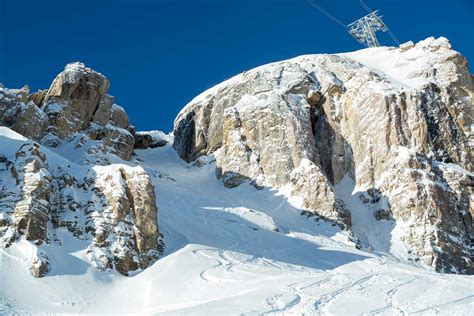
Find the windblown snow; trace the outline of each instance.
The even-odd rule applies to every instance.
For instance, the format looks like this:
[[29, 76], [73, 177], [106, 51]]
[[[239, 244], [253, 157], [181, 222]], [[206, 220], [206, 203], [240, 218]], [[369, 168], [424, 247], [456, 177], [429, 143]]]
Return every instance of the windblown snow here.
[[[354, 314], [356, 306], [358, 314], [470, 314], [474, 308], [474, 277], [438, 274], [414, 263], [404, 263], [387, 252], [374, 252], [369, 249], [357, 250], [347, 234], [331, 224], [301, 215], [302, 210], [282, 192], [269, 189], [258, 190], [245, 184], [235, 189], [226, 189], [215, 176], [214, 157], [200, 158], [200, 163], [188, 164], [179, 159], [172, 147], [172, 138], [168, 135], [169, 144], [164, 147], [137, 151], [136, 159], [153, 178], [159, 207], [158, 221], [166, 243], [165, 255], [147, 270], [127, 278], [115, 272], [99, 272], [85, 256], [86, 243], [75, 238], [66, 230], [55, 231], [63, 246], [51, 245], [47, 253], [53, 256], [51, 272], [45, 278], [33, 279], [27, 270], [19, 267], [33, 249], [28, 241], [23, 240], [6, 249], [0, 248], [0, 314], [55, 313], [98, 313], [197, 314], [303, 314]], [[6, 128], [0, 128], [1, 146], [24, 140], [21, 136]], [[354, 221], [354, 229], [370, 231], [369, 216], [360, 215]], [[374, 231], [366, 234], [369, 244], [386, 232]], [[65, 161], [62, 157], [50, 152], [47, 159]], [[344, 180], [338, 190], [345, 191]], [[352, 192], [346, 192], [349, 200]]]

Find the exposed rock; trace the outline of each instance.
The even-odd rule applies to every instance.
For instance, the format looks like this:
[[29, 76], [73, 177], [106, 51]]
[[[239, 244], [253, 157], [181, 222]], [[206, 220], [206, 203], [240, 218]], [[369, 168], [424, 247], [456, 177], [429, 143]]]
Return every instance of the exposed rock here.
[[41, 106], [43, 103], [48, 90], [38, 90], [38, 91], [29, 95], [27, 99], [27, 102], [33, 102], [36, 106], [41, 107]]
[[97, 125], [92, 125], [87, 131], [90, 138], [94, 140], [100, 140], [102, 145], [106, 148], [108, 148], [110, 152], [125, 160], [130, 160], [132, 154], [134, 149], [135, 139], [132, 134], [125, 129], [119, 128], [110, 124], [106, 124], [108, 125], [102, 127]]
[[22, 189], [20, 195], [13, 212], [17, 234], [24, 234], [27, 240], [35, 241], [41, 244], [47, 237], [47, 226], [50, 211], [49, 198], [52, 190], [51, 183], [52, 177], [47, 169], [46, 158], [36, 143], [34, 144], [24, 144], [16, 154], [16, 160], [10, 171], [18, 184]]
[[0, 88], [0, 123], [8, 126], [7, 117], [6, 119], [5, 114], [12, 111], [17, 105], [21, 103], [22, 99], [21, 95], [20, 90], [16, 89], [7, 89], [2, 85]]
[[157, 211], [154, 188], [149, 177], [141, 167], [129, 168], [122, 167], [96, 176], [93, 180], [98, 190], [93, 190], [94, 198], [106, 202], [107, 207], [101, 209], [94, 206], [88, 209], [95, 226], [95, 241], [89, 251], [93, 259], [99, 250], [102, 255], [97, 265], [108, 267], [112, 265], [122, 274], [127, 275], [131, 271], [141, 268], [143, 269], [158, 258], [158, 230], [156, 221]]
[[174, 142], [173, 146], [177, 152], [179, 156], [187, 162], [191, 162], [191, 161], [203, 154], [200, 151], [205, 148], [204, 137], [201, 130], [195, 127], [195, 121], [194, 119], [195, 115], [195, 111], [191, 111], [181, 120], [179, 120], [177, 128], [174, 129]]
[[303, 207], [312, 210], [317, 210], [318, 215], [326, 219], [338, 222], [340, 220], [345, 227], [351, 227], [351, 218], [350, 213], [345, 207], [343, 202], [337, 200], [335, 195], [332, 190], [331, 184], [321, 170], [312, 162], [307, 159], [303, 159], [298, 167], [291, 172], [292, 194], [294, 195], [303, 197]]
[[[86, 252], [92, 264], [102, 270], [114, 268], [125, 275], [134, 270], [146, 268], [157, 259], [162, 247], [158, 239], [157, 210], [154, 188], [149, 177], [141, 167], [131, 167], [123, 165], [108, 165], [115, 160], [108, 154], [113, 154], [125, 160], [131, 159], [135, 143], [134, 131], [123, 108], [115, 104], [113, 97], [106, 94], [109, 84], [106, 77], [78, 63], [67, 65], [64, 71], [58, 75], [49, 90], [30, 94], [27, 86], [19, 90], [0, 87], [0, 124], [12, 128], [5, 133], [13, 136], [13, 141], [0, 145], [0, 246], [7, 247], [23, 239], [30, 240], [26, 261], [31, 262], [30, 273], [36, 277], [44, 277], [55, 263], [48, 260], [48, 250], [56, 246], [60, 247], [63, 241], [56, 234], [65, 229], [74, 237], [91, 243]], [[67, 149], [64, 157], [60, 157], [50, 151], [45, 151], [41, 145], [52, 147], [61, 146]], [[160, 141], [154, 138], [151, 145], [161, 145]], [[33, 143], [21, 136], [40, 142]], [[22, 134], [17, 136], [12, 130]]]
[[137, 244], [137, 248], [140, 253], [144, 254], [151, 250], [156, 252], [157, 248], [157, 239], [159, 234], [156, 223], [157, 211], [156, 201], [154, 191], [154, 187], [148, 174], [141, 167], [137, 167], [130, 172], [124, 169], [121, 170], [122, 176], [127, 181], [128, 197], [131, 203], [131, 207], [134, 213], [136, 227], [135, 234], [135, 239]]
[[[430, 38], [415, 45], [407, 44], [399, 48], [376, 48], [348, 54], [304, 56], [258, 68], [237, 76], [198, 96], [180, 112], [175, 121], [174, 131], [175, 139], [174, 147], [181, 158], [189, 162], [201, 156], [214, 153], [216, 157], [217, 173], [228, 187], [238, 185], [247, 179], [257, 184], [280, 187], [291, 182], [293, 194], [302, 196], [304, 206], [316, 214], [347, 225], [351, 223], [344, 200], [334, 188], [345, 178], [351, 179], [358, 190], [368, 192], [366, 208], [380, 219], [394, 219], [401, 237], [413, 255], [439, 271], [473, 274], [474, 266], [469, 258], [468, 247], [472, 234], [472, 191], [464, 184], [472, 172], [473, 111], [474, 84], [465, 59], [453, 50], [446, 39]], [[441, 166], [456, 164], [457, 172], [441, 171]], [[378, 200], [375, 191], [380, 193]]]
[[[31, 257], [31, 274], [39, 278], [46, 275], [50, 264], [55, 265], [48, 258], [47, 251], [41, 247], [49, 243], [48, 250], [54, 245], [60, 246], [61, 241], [56, 238], [56, 232], [64, 228], [78, 239], [89, 241], [88, 255], [93, 264], [103, 270], [113, 268], [126, 276], [130, 270], [144, 269], [157, 260], [161, 250], [157, 220], [157, 209], [154, 188], [150, 178], [143, 168], [120, 165], [83, 167], [83, 176], [76, 170], [79, 166], [64, 165], [64, 160], [51, 153], [47, 156], [39, 144], [28, 142], [21, 142], [12, 163], [4, 155], [2, 161], [6, 168], [0, 170], [0, 213], [0, 245], [7, 248], [20, 238], [33, 241], [32, 251], [38, 254]], [[48, 226], [54, 227], [54, 231], [48, 232]]]
[[42, 252], [38, 252], [33, 258], [32, 260], [32, 264], [30, 270], [32, 276], [38, 278], [40, 278], [46, 276], [49, 271], [49, 262], [48, 258], [46, 254]]
[[319, 91], [309, 90], [309, 92], [307, 94], [307, 100], [309, 105], [313, 106], [317, 105], [321, 100], [322, 99], [322, 95]]
[[91, 120], [93, 115], [97, 108], [101, 99], [105, 96], [110, 84], [107, 78], [101, 74], [86, 67], [81, 63], [73, 63], [67, 65], [62, 73], [55, 78], [44, 99], [43, 106], [44, 110], [48, 115], [55, 128], [55, 133], [62, 139], [67, 137], [78, 131], [86, 128]]
[[123, 108], [115, 104], [114, 103], [114, 98], [109, 95], [105, 95], [101, 100], [98, 107], [93, 116], [92, 121], [93, 122], [106, 127], [107, 124], [113, 124], [119, 128], [126, 129], [129, 125], [129, 121], [128, 117]]
[[414, 47], [416, 45], [411, 41], [407, 41], [409, 42], [404, 43], [399, 46], [402, 51], [405, 51], [410, 49]]
[[105, 76], [77, 62], [67, 65], [62, 73], [57, 76], [48, 90], [41, 90], [30, 95], [28, 85], [21, 89], [14, 89], [0, 88], [0, 123], [27, 137], [50, 147], [55, 147], [74, 138], [81, 138], [82, 145], [87, 142], [83, 134], [90, 134], [92, 140], [100, 140], [101, 144], [94, 145], [95, 149], [91, 149], [96, 155], [95, 159], [107, 162], [106, 153], [113, 153], [125, 160], [129, 160], [133, 151], [135, 142], [132, 135], [128, 117], [123, 108], [115, 104], [112, 96], [106, 94], [109, 87], [109, 81]]
[[152, 136], [153, 135], [141, 133], [136, 133], [134, 134], [135, 140], [135, 149], [142, 149], [153, 148], [162, 147], [166, 145], [167, 143], [166, 139], [160, 138], [157, 139]]
[[24, 136], [33, 140], [38, 141], [44, 136], [44, 132], [48, 125], [48, 118], [44, 112], [40, 109], [32, 102], [25, 103], [21, 103], [17, 106], [13, 107], [4, 115], [3, 120], [5, 124]]

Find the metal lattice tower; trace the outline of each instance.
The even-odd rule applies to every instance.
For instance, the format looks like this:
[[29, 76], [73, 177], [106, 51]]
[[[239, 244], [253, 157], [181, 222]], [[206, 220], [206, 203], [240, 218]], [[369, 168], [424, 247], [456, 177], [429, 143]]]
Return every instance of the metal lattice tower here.
[[372, 12], [347, 26], [349, 33], [360, 43], [369, 47], [379, 47], [380, 44], [376, 36], [376, 31], [381, 31], [386, 32], [388, 29], [382, 20], [382, 16], [378, 14], [378, 11], [372, 11]]

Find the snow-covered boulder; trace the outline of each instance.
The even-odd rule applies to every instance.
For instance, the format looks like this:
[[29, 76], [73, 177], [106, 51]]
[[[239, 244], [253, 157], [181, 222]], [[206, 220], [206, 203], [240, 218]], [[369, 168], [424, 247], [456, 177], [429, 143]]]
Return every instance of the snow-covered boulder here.
[[[294, 195], [302, 197], [303, 205], [316, 214], [346, 224], [351, 222], [349, 213], [359, 212], [346, 205], [348, 200], [335, 189], [343, 183], [351, 183], [351, 187], [343, 190], [370, 197], [373, 207], [381, 206], [373, 215], [380, 219], [396, 219], [394, 234], [404, 242], [411, 255], [440, 271], [473, 274], [474, 266], [468, 251], [470, 239], [474, 236], [473, 222], [474, 210], [469, 202], [473, 186], [460, 179], [472, 178], [473, 110], [474, 84], [465, 59], [443, 38], [429, 38], [414, 45], [408, 44], [398, 48], [382, 47], [335, 55], [309, 55], [267, 65], [243, 73], [203, 93], [188, 104], [177, 116], [174, 127], [174, 147], [181, 158], [189, 162], [202, 155], [215, 154], [219, 177], [223, 177], [225, 183], [236, 186], [248, 178], [258, 186], [282, 187], [289, 184]], [[384, 204], [374, 196], [374, 192], [383, 197]]]

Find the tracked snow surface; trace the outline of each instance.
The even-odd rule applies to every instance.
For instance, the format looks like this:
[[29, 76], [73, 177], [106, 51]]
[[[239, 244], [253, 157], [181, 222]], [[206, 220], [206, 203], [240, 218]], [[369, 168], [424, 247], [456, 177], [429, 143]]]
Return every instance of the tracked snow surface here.
[[[199, 163], [187, 164], [179, 159], [172, 147], [172, 136], [167, 136], [169, 143], [164, 147], [137, 151], [136, 159], [153, 178], [160, 210], [158, 216], [160, 228], [166, 242], [166, 249], [163, 257], [143, 272], [127, 277], [111, 271], [99, 272], [84, 255], [87, 244], [75, 238], [65, 230], [55, 231], [63, 246], [51, 245], [47, 252], [54, 257], [51, 273], [42, 279], [32, 278], [26, 269], [20, 268], [31, 247], [28, 241], [23, 240], [6, 249], [0, 248], [0, 314], [61, 313], [78, 313], [215, 314], [263, 314], [267, 313], [302, 314], [432, 314], [437, 313], [455, 315], [472, 313], [474, 309], [474, 277], [438, 274], [414, 263], [405, 263], [387, 253], [358, 250], [345, 233], [336, 226], [301, 215], [297, 200], [287, 197], [284, 190], [256, 189], [248, 183], [234, 189], [226, 189], [215, 176], [215, 164], [213, 156], [201, 157]], [[15, 144], [26, 140], [5, 127], [0, 132], [1, 145], [7, 150]], [[64, 163], [65, 158], [47, 150], [49, 162]], [[358, 218], [353, 225], [367, 225], [368, 219]], [[366, 238], [375, 238], [378, 232], [374, 232]], [[344, 183], [339, 190], [344, 191]]]
[[[157, 199], [159, 229], [165, 243], [164, 252], [155, 263], [144, 270], [133, 270], [128, 278], [112, 269], [100, 271], [88, 253], [90, 242], [76, 238], [64, 227], [48, 226], [48, 234], [55, 237], [55, 243], [44, 243], [39, 247], [22, 237], [7, 248], [0, 247], [0, 315], [50, 314], [70, 314], [235, 315], [283, 314], [288, 315], [472, 315], [474, 311], [474, 275], [439, 274], [421, 261], [414, 261], [398, 236], [400, 227], [393, 221], [378, 221], [359, 197], [363, 188], [358, 188], [350, 177], [346, 176], [333, 189], [352, 212], [352, 233], [315, 216], [306, 216], [300, 198], [290, 195], [289, 187], [256, 189], [249, 181], [233, 189], [224, 187], [222, 180], [216, 178], [216, 159], [219, 154], [203, 156], [188, 164], [179, 158], [173, 146], [173, 136], [155, 131], [141, 133], [166, 141], [166, 146], [136, 150], [131, 161], [125, 161], [112, 154], [106, 158], [113, 164], [100, 166], [83, 160], [94, 141], [76, 147], [80, 139], [73, 139], [54, 148], [39, 146], [53, 171], [64, 165], [70, 176], [80, 178], [92, 170], [99, 176], [115, 169], [141, 166], [152, 179]], [[404, 58], [398, 56], [396, 49], [378, 48], [337, 55], [358, 63], [375, 72], [392, 85], [405, 89], [416, 89], [430, 82], [428, 59], [418, 58], [418, 50], [409, 51], [409, 43]], [[32, 141], [6, 127], [0, 127], [0, 153], [11, 161], [23, 143]], [[38, 248], [47, 251], [51, 267], [43, 278], [33, 278], [28, 270]], [[202, 101], [215, 92], [242, 80], [243, 73], [197, 96], [190, 104]], [[0, 161], [0, 203], [4, 197], [2, 185], [16, 187], [5, 162]], [[452, 163], [437, 163], [440, 169], [456, 169], [461, 173], [466, 171]], [[399, 145], [400, 159], [409, 156], [408, 148]], [[425, 44], [447, 45], [444, 40], [428, 39]], [[73, 195], [82, 204], [88, 204], [87, 196]], [[298, 62], [309, 58], [302, 56], [292, 60]], [[0, 212], [0, 223], [5, 215]]]

